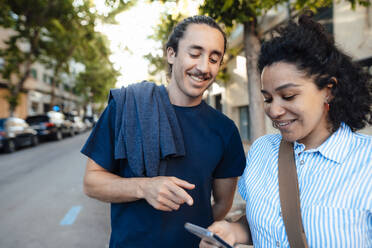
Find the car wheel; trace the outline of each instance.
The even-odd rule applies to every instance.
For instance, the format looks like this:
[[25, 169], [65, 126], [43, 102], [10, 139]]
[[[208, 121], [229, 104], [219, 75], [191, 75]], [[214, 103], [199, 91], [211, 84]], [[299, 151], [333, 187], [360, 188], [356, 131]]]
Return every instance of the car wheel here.
[[16, 149], [16, 145], [14, 141], [15, 140], [8, 140], [5, 145], [4, 149], [6, 153], [11, 153], [15, 151]]
[[39, 144], [39, 139], [37, 135], [33, 136], [32, 137], [31, 140], [32, 138], [31, 146], [35, 146]]
[[62, 137], [62, 132], [58, 130], [55, 134], [55, 140], [62, 140], [63, 136]]

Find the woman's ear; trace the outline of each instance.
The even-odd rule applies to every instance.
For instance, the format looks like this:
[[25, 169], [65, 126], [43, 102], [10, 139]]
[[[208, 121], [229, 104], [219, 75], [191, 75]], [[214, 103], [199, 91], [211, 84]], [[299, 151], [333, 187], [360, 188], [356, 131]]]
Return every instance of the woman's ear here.
[[167, 60], [169, 64], [173, 64], [175, 60], [176, 54], [176, 53], [172, 47], [168, 47], [166, 51], [167, 53]]
[[338, 82], [337, 78], [333, 77], [332, 76], [328, 85], [327, 83], [326, 89], [327, 93], [326, 98], [328, 103], [332, 100], [334, 96], [332, 94], [332, 88], [336, 86]]
[[338, 83], [338, 81], [336, 77], [331, 77], [330, 82], [331, 85], [332, 83], [332, 87], [337, 85]]

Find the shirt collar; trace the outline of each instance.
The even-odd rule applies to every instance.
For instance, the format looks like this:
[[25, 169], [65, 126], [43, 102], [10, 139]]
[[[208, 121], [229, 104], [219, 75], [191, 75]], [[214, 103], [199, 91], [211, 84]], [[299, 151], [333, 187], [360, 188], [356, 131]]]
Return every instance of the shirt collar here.
[[[341, 123], [341, 124], [337, 131], [333, 133], [330, 137], [317, 148], [309, 150], [305, 152], [319, 152], [325, 157], [334, 161], [341, 164], [348, 154], [351, 148], [352, 144], [353, 133], [351, 129], [345, 123]], [[305, 149], [304, 145], [295, 141], [294, 144], [294, 149], [296, 154], [300, 153]]]

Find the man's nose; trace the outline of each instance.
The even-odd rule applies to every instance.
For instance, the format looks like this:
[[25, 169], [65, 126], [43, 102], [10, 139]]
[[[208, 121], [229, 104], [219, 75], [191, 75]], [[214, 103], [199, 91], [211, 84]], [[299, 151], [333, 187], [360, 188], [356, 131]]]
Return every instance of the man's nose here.
[[197, 64], [197, 69], [202, 72], [205, 73], [209, 72], [209, 58], [206, 56], [202, 56], [199, 60]]

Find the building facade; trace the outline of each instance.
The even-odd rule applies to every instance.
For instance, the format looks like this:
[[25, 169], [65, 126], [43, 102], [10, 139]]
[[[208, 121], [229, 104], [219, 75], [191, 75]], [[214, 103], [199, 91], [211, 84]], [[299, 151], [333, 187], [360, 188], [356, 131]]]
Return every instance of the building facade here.
[[[15, 117], [24, 118], [29, 115], [41, 114], [49, 111], [51, 107], [52, 97], [51, 97], [53, 89], [52, 85], [53, 71], [40, 63], [36, 62], [31, 67], [31, 71], [30, 75], [26, 80], [19, 99], [19, 103], [14, 113]], [[81, 99], [73, 93], [74, 78], [81, 69], [78, 65], [72, 64], [72, 75], [62, 75], [62, 82], [54, 89], [55, 99], [55, 103], [62, 111], [69, 112], [73, 111], [82, 112]], [[0, 75], [0, 118], [4, 118], [9, 116], [9, 105], [6, 98], [10, 93], [8, 89], [10, 83]], [[10, 29], [4, 29], [0, 27], [0, 48], [6, 48], [6, 44], [5, 41], [14, 34], [14, 31]], [[4, 59], [0, 58], [0, 68], [5, 65]], [[20, 44], [20, 49], [27, 49], [27, 44]], [[11, 81], [17, 81], [17, 78], [13, 77]]]

